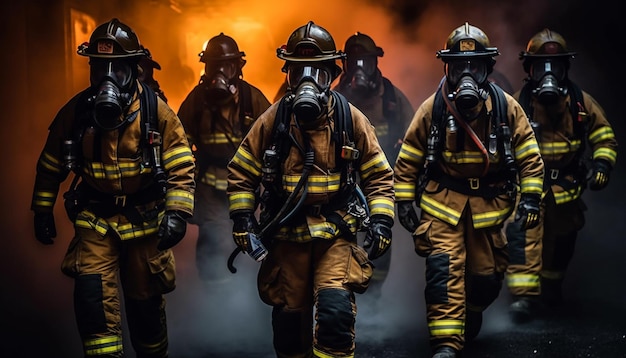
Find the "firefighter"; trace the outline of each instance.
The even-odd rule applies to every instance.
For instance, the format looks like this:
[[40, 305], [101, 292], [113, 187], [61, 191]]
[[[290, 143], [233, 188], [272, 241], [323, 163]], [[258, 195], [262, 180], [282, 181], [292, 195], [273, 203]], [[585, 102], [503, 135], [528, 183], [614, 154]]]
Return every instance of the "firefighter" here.
[[[331, 82], [339, 76], [341, 68], [336, 62], [344, 56], [336, 47], [331, 33], [311, 21], [291, 34], [286, 45], [277, 50], [277, 57], [285, 61], [282, 71], [286, 73], [289, 86], [288, 93], [257, 119], [229, 164], [228, 191], [233, 229], [233, 238], [242, 251], [250, 253], [255, 237], [259, 237], [268, 252], [259, 269], [258, 288], [261, 300], [272, 307], [273, 346], [278, 357], [354, 357], [356, 312], [355, 293], [365, 292], [373, 271], [370, 261], [384, 255], [391, 244], [394, 212], [393, 172], [377, 140], [374, 129], [366, 117], [342, 96], [330, 89]], [[265, 190], [260, 194], [261, 212], [258, 225], [254, 214], [257, 188], [262, 185]], [[363, 248], [356, 243], [356, 233], [367, 223], [367, 233]]]
[[[514, 300], [509, 309], [513, 319], [520, 323], [533, 318], [544, 302], [548, 307], [559, 306], [563, 300], [561, 288], [566, 271], [574, 253], [577, 234], [585, 224], [584, 212], [586, 208], [581, 196], [587, 187], [593, 191], [605, 189], [617, 157], [617, 143], [614, 132], [602, 108], [593, 97], [579, 88], [568, 76], [570, 61], [576, 54], [569, 50], [563, 36], [549, 29], [544, 29], [533, 36], [520, 56], [524, 70], [528, 76], [523, 87], [514, 94], [528, 115], [535, 132], [546, 168], [541, 215], [542, 224], [534, 229], [522, 230], [514, 223], [507, 225], [506, 233], [511, 244], [511, 264], [507, 272], [507, 283]], [[542, 255], [537, 255], [537, 248], [542, 248]]]
[[235, 39], [222, 33], [210, 39], [199, 56], [205, 67], [198, 85], [194, 87], [181, 104], [178, 114], [185, 128], [189, 141], [194, 147], [197, 167], [196, 176], [197, 185], [195, 211], [190, 223], [197, 225], [199, 230], [196, 246], [196, 265], [200, 279], [209, 284], [227, 283], [232, 275], [227, 269], [227, 256], [235, 247], [229, 238], [231, 231], [231, 222], [228, 215], [227, 182], [227, 165], [255, 119], [270, 106], [269, 101], [259, 89], [243, 80], [242, 69], [246, 63], [244, 51], [240, 51]]
[[[387, 78], [383, 76], [378, 66], [378, 57], [382, 57], [384, 53], [382, 48], [377, 46], [371, 37], [360, 32], [356, 32], [347, 39], [344, 46], [346, 56], [343, 60], [343, 72], [337, 84], [333, 89], [342, 94], [354, 105], [365, 114], [375, 128], [378, 140], [390, 164], [394, 164], [401, 145], [401, 141], [415, 112], [413, 107], [403, 92], [398, 88]], [[368, 290], [368, 296], [378, 300], [382, 293], [382, 287], [389, 271], [391, 259], [391, 251], [374, 262], [376, 269]]]
[[[508, 257], [505, 237], [502, 232], [503, 224], [514, 208], [517, 189], [522, 194], [515, 220], [521, 227], [530, 228], [537, 225], [544, 170], [535, 136], [519, 103], [488, 79], [499, 53], [482, 30], [467, 22], [450, 33], [443, 50], [437, 51], [437, 57], [443, 60], [445, 75], [436, 91], [420, 105], [405, 136], [395, 168], [395, 189], [399, 221], [413, 235], [416, 253], [426, 259], [426, 278], [425, 297], [431, 346], [436, 358], [458, 357], [466, 341], [474, 338], [479, 332], [482, 322], [482, 313], [498, 296], [506, 270]], [[417, 215], [413, 201], [421, 208], [421, 219]]]
[[154, 78], [154, 70], [161, 70], [160, 64], [153, 59], [149, 49], [144, 48], [145, 53], [146, 51], [146, 56], [142, 57], [139, 63], [139, 80], [152, 88], [163, 101], [167, 103], [167, 98], [164, 93], [160, 86], [159, 82]]
[[65, 196], [66, 212], [74, 224], [75, 233], [62, 263], [62, 272], [74, 280], [74, 308], [85, 357], [124, 357], [121, 305], [122, 291], [131, 342], [137, 357], [168, 357], [168, 343], [164, 294], [175, 289], [175, 263], [172, 248], [185, 236], [187, 219], [193, 213], [194, 167], [193, 157], [182, 126], [174, 111], [150, 89], [138, 81], [138, 63], [146, 54], [132, 29], [116, 18], [95, 28], [89, 41], [78, 48], [78, 55], [89, 57], [91, 85], [63, 106], [50, 126], [47, 140], [38, 161], [32, 203], [35, 236], [42, 244], [53, 244], [56, 233], [53, 211], [60, 185], [73, 170], [78, 185], [73, 182]]

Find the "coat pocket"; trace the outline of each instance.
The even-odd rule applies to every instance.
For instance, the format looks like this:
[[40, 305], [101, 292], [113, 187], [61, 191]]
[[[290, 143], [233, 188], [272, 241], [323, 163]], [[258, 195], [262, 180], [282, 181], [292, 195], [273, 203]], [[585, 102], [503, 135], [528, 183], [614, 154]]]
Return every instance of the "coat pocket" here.
[[280, 286], [279, 280], [280, 266], [276, 265], [274, 260], [269, 257], [263, 261], [258, 275], [258, 290], [261, 300], [266, 304], [272, 306], [280, 306], [286, 303], [282, 295], [282, 290]]
[[172, 250], [165, 250], [153, 257], [148, 261], [148, 265], [153, 278], [160, 292], [164, 294], [172, 291], [176, 288], [175, 281], [175, 259]]
[[76, 234], [71, 241], [69, 245], [65, 255], [62, 263], [61, 268], [62, 273], [72, 278], [76, 278], [80, 272], [80, 248], [81, 238]]
[[423, 257], [427, 257], [433, 250], [431, 241], [430, 240], [430, 229], [433, 221], [425, 221], [420, 223], [420, 224], [413, 235], [414, 243], [415, 247], [415, 251], [419, 256]]
[[346, 274], [346, 281], [345, 285], [352, 291], [360, 294], [365, 292], [369, 285], [373, 272], [374, 266], [368, 258], [367, 252], [361, 247], [357, 245], [352, 245], [351, 248], [352, 253], [350, 257]]

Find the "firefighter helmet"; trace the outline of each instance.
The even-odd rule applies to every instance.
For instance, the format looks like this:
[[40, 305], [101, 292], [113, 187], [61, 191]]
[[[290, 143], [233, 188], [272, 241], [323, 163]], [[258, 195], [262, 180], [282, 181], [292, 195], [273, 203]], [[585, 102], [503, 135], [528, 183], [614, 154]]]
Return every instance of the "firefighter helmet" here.
[[349, 37], [346, 42], [344, 46], [344, 51], [348, 57], [353, 56], [371, 56], [382, 57], [384, 53], [383, 49], [377, 46], [371, 37], [365, 34], [357, 32]]
[[135, 57], [138, 59], [146, 55], [145, 49], [141, 46], [138, 38], [134, 31], [127, 25], [121, 22], [116, 17], [109, 21], [109, 22], [99, 25], [93, 32], [88, 43], [84, 43], [78, 47], [77, 53], [82, 56], [87, 56], [97, 58], [131, 58]]
[[333, 72], [333, 77], [336, 78], [341, 72], [341, 67], [336, 64], [335, 60], [344, 58], [346, 54], [336, 49], [335, 43], [331, 35], [327, 30], [311, 21], [306, 24], [296, 29], [290, 36], [286, 44], [277, 49], [277, 57], [286, 61], [285, 66], [283, 66], [283, 72], [287, 72], [287, 67], [290, 62], [331, 62], [330, 68]]
[[246, 54], [242, 51], [240, 51], [236, 42], [232, 37], [225, 35], [223, 32], [209, 40], [204, 50], [199, 54], [201, 62], [208, 63], [206, 62], [229, 60], [238, 58], [242, 58]]
[[528, 42], [526, 50], [520, 53], [519, 58], [524, 61], [523, 66], [526, 72], [530, 72], [530, 63], [534, 60], [541, 58], [559, 58], [565, 60], [567, 66], [569, 66], [569, 59], [575, 57], [576, 53], [569, 51], [565, 39], [558, 33], [546, 28], [534, 35]]
[[491, 47], [487, 35], [479, 28], [466, 23], [452, 31], [447, 40], [443, 49], [437, 52], [437, 57], [442, 59], [445, 62], [451, 60], [462, 58], [480, 58], [484, 57], [492, 59], [495, 64], [493, 57], [499, 55], [497, 47]]

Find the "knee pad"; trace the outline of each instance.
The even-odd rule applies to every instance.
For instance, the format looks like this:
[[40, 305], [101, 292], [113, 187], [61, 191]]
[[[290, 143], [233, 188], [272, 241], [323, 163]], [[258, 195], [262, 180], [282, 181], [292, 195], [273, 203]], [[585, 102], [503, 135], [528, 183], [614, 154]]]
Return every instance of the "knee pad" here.
[[88, 335], [105, 332], [107, 329], [106, 320], [103, 302], [103, 286], [100, 274], [91, 274], [87, 275], [80, 275], [75, 278], [74, 303], [75, 313], [78, 327], [82, 335]]
[[448, 254], [434, 254], [426, 257], [426, 277], [425, 300], [427, 304], [443, 304], [448, 303], [448, 288], [450, 259]]
[[521, 229], [521, 227], [518, 223], [512, 222], [507, 225], [506, 230], [506, 235], [508, 243], [509, 259], [509, 263], [512, 265], [522, 265], [526, 263], [525, 251], [526, 241], [526, 231]]
[[353, 329], [355, 324], [355, 317], [352, 307], [352, 300], [350, 292], [342, 289], [329, 288], [318, 291], [317, 296], [317, 328], [316, 335], [318, 345], [329, 348], [339, 350], [351, 349], [354, 339]]
[[469, 275], [466, 279], [466, 287], [468, 288], [467, 295], [467, 304], [484, 309], [488, 307], [492, 303], [493, 303], [498, 296], [501, 289], [504, 276], [502, 273], [496, 273], [484, 276], [474, 275]]

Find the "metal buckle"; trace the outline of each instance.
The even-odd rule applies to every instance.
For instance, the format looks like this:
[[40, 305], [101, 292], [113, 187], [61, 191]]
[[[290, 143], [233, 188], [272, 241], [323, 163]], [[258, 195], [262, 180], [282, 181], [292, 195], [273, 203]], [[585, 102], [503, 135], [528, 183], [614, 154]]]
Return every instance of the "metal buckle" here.
[[120, 207], [124, 207], [126, 206], [126, 202], [127, 196], [125, 195], [114, 195], [115, 205]]
[[559, 176], [560, 170], [558, 169], [551, 169], [550, 172], [550, 177], [552, 180], [556, 180]]
[[470, 187], [472, 190], [476, 190], [479, 188], [480, 182], [479, 178], [468, 178], [468, 182]]

